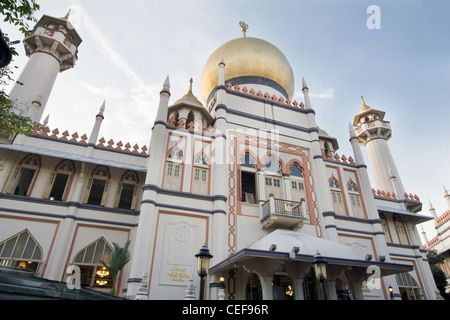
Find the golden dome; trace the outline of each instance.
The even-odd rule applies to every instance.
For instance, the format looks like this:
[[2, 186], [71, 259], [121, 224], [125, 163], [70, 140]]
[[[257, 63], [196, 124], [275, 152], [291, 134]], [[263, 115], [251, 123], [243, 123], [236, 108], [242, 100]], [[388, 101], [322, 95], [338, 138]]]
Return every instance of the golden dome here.
[[249, 37], [241, 37], [227, 42], [214, 51], [209, 58], [206, 63], [203, 70], [200, 83], [202, 97], [206, 104], [210, 94], [218, 84], [218, 76], [220, 57], [223, 53], [225, 64], [225, 82], [233, 79], [232, 84], [266, 84], [273, 87], [288, 97], [285, 98], [292, 98], [294, 91], [294, 77], [292, 69], [288, 61], [282, 52], [278, 48], [266, 41], [261, 39]]

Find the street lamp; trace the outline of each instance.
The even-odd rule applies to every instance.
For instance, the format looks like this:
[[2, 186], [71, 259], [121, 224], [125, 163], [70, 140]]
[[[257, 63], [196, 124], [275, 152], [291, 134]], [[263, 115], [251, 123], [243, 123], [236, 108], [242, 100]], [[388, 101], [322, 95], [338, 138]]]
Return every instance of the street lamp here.
[[207, 276], [209, 269], [209, 265], [210, 259], [214, 257], [211, 255], [206, 243], [205, 243], [200, 250], [198, 254], [194, 255], [197, 259], [197, 272], [201, 279], [200, 290], [200, 295], [199, 300], [203, 300], [204, 292], [204, 277]]
[[321, 286], [324, 300], [328, 300], [326, 291], [324, 283], [327, 278], [327, 273], [326, 266], [327, 262], [325, 260], [318, 251], [317, 252], [314, 256], [314, 262], [313, 260], [315, 274], [317, 279], [321, 282]]
[[393, 291], [394, 291], [392, 286], [390, 284], [388, 288], [389, 291], [391, 300], [393, 300]]

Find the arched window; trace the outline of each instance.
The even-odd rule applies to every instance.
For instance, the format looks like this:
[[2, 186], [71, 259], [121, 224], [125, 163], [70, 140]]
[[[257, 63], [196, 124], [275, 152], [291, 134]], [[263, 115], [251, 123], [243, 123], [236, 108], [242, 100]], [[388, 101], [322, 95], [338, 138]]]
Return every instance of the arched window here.
[[83, 203], [94, 205], [104, 206], [106, 202], [107, 194], [109, 185], [109, 181], [110, 177], [108, 168], [104, 166], [99, 166], [94, 169], [90, 178], [89, 178], [83, 199]]
[[403, 300], [423, 300], [423, 296], [421, 288], [418, 285], [416, 281], [410, 274], [405, 272], [406, 273], [401, 273], [396, 275], [396, 279], [402, 299]]
[[207, 158], [202, 152], [195, 158], [193, 170], [192, 189], [192, 193], [207, 195], [209, 194], [209, 166]]
[[115, 203], [114, 207], [117, 208], [130, 210], [134, 210], [136, 206], [136, 201], [139, 187], [138, 182], [139, 184], [138, 174], [134, 171], [127, 171], [123, 175], [118, 187]]
[[266, 172], [277, 173], [281, 174], [281, 166], [279, 162], [279, 161], [276, 160], [274, 156], [270, 156], [265, 162], [265, 170]]
[[164, 188], [170, 190], [181, 191], [182, 164], [182, 153], [178, 148], [174, 148], [169, 154], [167, 158], [165, 170], [164, 184]]
[[361, 198], [359, 193], [359, 189], [353, 181], [348, 182], [348, 188], [352, 209], [353, 215], [356, 217], [360, 218], [364, 218], [364, 212], [362, 207]]
[[42, 261], [42, 249], [34, 238], [27, 229], [25, 229], [0, 243], [0, 265], [5, 266], [19, 267], [32, 270], [36, 272], [38, 269]]
[[256, 162], [254, 158], [248, 153], [247, 153], [242, 157], [240, 159], [240, 166], [242, 167], [255, 168], [256, 166]]
[[[289, 167], [290, 173], [291, 195], [292, 199], [291, 200], [300, 202], [302, 198], [306, 200], [306, 194], [305, 187], [304, 174], [303, 170], [296, 162]], [[306, 207], [306, 201], [301, 205]]]
[[393, 217], [394, 223], [397, 233], [400, 243], [401, 244], [409, 245], [408, 235], [407, 237], [407, 231], [404, 224], [402, 219], [401, 218], [398, 214], [394, 214]]
[[73, 162], [69, 160], [66, 160], [59, 163], [51, 174], [51, 175], [43, 196], [46, 199], [62, 201], [66, 201], [70, 187], [70, 183], [73, 176], [75, 170]]
[[392, 243], [392, 240], [389, 228], [384, 214], [382, 213], [380, 213], [380, 218], [382, 222], [382, 227], [385, 234], [386, 242], [391, 243]]
[[270, 194], [273, 194], [275, 198], [283, 199], [283, 193], [281, 171], [281, 164], [276, 160], [274, 156], [270, 156], [265, 162], [265, 187], [266, 199], [269, 199]]
[[332, 177], [330, 180], [329, 184], [333, 203], [334, 210], [336, 214], [340, 214], [344, 215], [346, 213], [345, 212], [342, 195], [342, 191], [339, 183], [336, 178]]
[[256, 166], [257, 162], [249, 153], [245, 153], [240, 159], [241, 181], [241, 201], [247, 203], [251, 204], [255, 204], [257, 200], [256, 187]]
[[195, 120], [193, 111], [191, 111], [193, 110], [189, 111], [188, 116], [186, 120], [186, 125], [185, 123], [186, 129], [188, 129], [192, 122], [192, 124], [194, 124], [194, 120]]
[[16, 166], [6, 188], [6, 193], [11, 193], [15, 195], [30, 196], [32, 187], [36, 178], [37, 174], [36, 174], [39, 169], [41, 164], [39, 156], [35, 155], [28, 155], [22, 160], [20, 164]]
[[74, 264], [80, 267], [81, 275], [81, 285], [87, 287], [108, 288], [112, 288], [112, 279], [110, 275], [105, 274], [106, 269], [100, 261], [104, 261], [108, 266], [113, 251], [112, 247], [108, 243], [102, 236], [101, 238], [87, 246], [79, 252], [78, 252], [73, 261]]

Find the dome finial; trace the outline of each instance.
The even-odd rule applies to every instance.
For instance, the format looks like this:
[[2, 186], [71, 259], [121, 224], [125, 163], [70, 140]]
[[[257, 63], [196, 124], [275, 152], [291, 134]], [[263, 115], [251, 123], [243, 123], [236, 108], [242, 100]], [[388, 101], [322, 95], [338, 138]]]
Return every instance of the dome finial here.
[[190, 82], [189, 89], [188, 93], [192, 94], [192, 88], [193, 82], [193, 78], [190, 78]]
[[67, 21], [68, 20], [71, 13], [71, 9], [69, 7], [67, 14], [63, 17], [60, 19], [65, 20]]
[[244, 39], [246, 36], [246, 31], [247, 31], [249, 27], [248, 24], [247, 25], [244, 21], [240, 21], [239, 24], [242, 29]]

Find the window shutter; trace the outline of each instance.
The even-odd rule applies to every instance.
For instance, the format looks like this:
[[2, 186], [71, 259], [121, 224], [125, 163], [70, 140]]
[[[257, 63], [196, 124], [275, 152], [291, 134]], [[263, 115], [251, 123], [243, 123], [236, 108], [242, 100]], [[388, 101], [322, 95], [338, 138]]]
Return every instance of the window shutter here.
[[57, 174], [56, 172], [52, 172], [49, 179], [44, 192], [43, 197], [45, 199], [49, 199], [49, 198], [53, 184], [55, 180], [56, 174]]
[[102, 197], [101, 206], [105, 206], [107, 198], [107, 194], [109, 187], [110, 181], [106, 181]]
[[135, 210], [136, 207], [137, 197], [139, 190], [139, 185], [135, 185], [133, 195], [131, 206], [130, 210]]
[[5, 190], [5, 193], [9, 194], [13, 192], [13, 189], [15, 185], [18, 178], [21, 167], [20, 166], [16, 166], [16, 167], [11, 178], [10, 179]]
[[88, 180], [88, 182], [83, 196], [82, 203], [85, 204], [87, 203], [89, 198], [90, 192], [92, 185], [94, 179], [91, 176]]
[[120, 199], [121, 195], [121, 193], [123, 185], [122, 183], [119, 183], [115, 198], [114, 207], [114, 208], [118, 208], [119, 206]]

